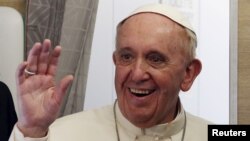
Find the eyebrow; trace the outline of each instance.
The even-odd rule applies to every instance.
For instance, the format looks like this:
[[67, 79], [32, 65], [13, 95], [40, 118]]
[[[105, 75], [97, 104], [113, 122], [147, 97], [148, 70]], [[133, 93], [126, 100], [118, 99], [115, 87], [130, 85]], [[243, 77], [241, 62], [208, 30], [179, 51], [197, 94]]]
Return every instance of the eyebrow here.
[[124, 47], [122, 48], [118, 48], [117, 47], [116, 52], [127, 51], [132, 51], [132, 49], [128, 47]]
[[162, 57], [163, 57], [168, 60], [169, 56], [160, 52], [156, 50], [152, 50], [148, 52], [146, 56], [151, 55], [149, 54], [153, 54], [160, 55]]

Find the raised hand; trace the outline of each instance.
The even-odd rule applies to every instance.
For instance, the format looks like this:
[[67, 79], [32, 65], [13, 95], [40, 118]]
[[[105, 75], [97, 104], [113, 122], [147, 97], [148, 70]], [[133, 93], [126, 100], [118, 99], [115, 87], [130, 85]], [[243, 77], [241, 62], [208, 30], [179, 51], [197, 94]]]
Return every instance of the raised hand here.
[[16, 77], [17, 81], [18, 103], [20, 114], [17, 124], [17, 126], [25, 136], [34, 137], [42, 137], [46, 135], [48, 128], [54, 121], [57, 117], [63, 98], [68, 87], [73, 80], [73, 76], [71, 75], [66, 76], [61, 80], [59, 84], [56, 84], [55, 79], [55, 75], [61, 50], [60, 46], [55, 47], [53, 51], [50, 54], [51, 43], [49, 39], [45, 39], [43, 43], [35, 43], [29, 53], [27, 61], [20, 64], [17, 70]]

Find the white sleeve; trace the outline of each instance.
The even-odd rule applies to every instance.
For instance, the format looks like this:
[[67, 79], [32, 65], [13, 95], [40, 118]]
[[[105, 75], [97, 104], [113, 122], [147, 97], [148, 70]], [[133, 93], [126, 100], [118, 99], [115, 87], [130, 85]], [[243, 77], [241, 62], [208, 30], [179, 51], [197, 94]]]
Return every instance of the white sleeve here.
[[49, 137], [48, 133], [45, 137], [40, 138], [36, 138], [24, 137], [24, 136], [21, 131], [17, 128], [17, 125], [15, 125], [12, 131], [11, 135], [9, 139], [9, 141], [48, 141], [48, 135]]

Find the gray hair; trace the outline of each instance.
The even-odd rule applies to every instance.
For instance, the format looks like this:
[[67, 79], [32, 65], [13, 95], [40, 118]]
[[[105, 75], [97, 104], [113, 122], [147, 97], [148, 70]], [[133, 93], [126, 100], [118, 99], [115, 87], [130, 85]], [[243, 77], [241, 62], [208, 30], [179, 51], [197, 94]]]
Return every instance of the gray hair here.
[[[184, 29], [187, 35], [187, 44], [186, 42], [187, 46], [186, 45], [185, 50], [188, 54], [188, 56], [191, 60], [195, 58], [196, 56], [197, 41], [197, 37], [195, 33], [191, 30], [190, 29], [183, 26], [182, 26]], [[115, 44], [117, 48], [118, 37], [118, 33], [119, 29], [127, 19], [124, 20], [117, 25], [116, 30], [116, 39]]]
[[190, 59], [192, 59], [196, 57], [197, 40], [197, 37], [195, 33], [189, 29], [184, 27], [188, 37], [186, 38], [188, 38], [188, 42], [187, 51], [190, 57]]

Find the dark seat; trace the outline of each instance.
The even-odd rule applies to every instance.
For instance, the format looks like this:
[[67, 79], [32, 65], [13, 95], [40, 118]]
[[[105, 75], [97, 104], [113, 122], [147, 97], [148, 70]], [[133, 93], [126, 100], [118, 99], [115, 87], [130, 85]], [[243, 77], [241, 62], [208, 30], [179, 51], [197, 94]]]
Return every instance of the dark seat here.
[[8, 141], [10, 135], [13, 128], [13, 127], [17, 121], [17, 116], [14, 105], [11, 93], [8, 87], [4, 83], [0, 81], [0, 141]]

